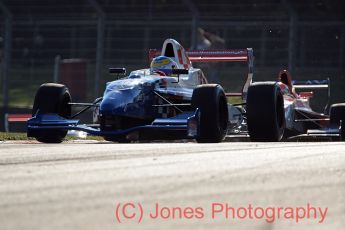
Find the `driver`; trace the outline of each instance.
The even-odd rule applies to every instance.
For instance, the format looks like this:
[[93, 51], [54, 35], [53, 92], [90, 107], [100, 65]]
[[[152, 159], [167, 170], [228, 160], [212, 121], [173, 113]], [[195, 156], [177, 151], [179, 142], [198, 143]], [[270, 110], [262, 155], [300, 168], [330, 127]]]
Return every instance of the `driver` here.
[[164, 56], [158, 56], [152, 60], [150, 67], [150, 73], [153, 74], [158, 74], [161, 76], [168, 76], [172, 75], [172, 69], [178, 68], [177, 67], [177, 63], [171, 58]]

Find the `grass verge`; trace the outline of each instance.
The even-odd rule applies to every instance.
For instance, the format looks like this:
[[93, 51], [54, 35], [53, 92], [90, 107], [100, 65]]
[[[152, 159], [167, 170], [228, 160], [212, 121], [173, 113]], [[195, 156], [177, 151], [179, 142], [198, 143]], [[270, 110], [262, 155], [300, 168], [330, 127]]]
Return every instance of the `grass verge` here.
[[[26, 133], [5, 132], [0, 132], [0, 141], [20, 140], [35, 140], [35, 138], [28, 138]], [[100, 141], [105, 140], [101, 137], [99, 136], [88, 136], [84, 139], [81, 140], [95, 140]], [[76, 140], [80, 140], [81, 138], [74, 137], [68, 136], [66, 136], [65, 141]]]
[[13, 140], [34, 140], [34, 138], [28, 138], [26, 134], [27, 133], [23, 133], [7, 132], [0, 132], [0, 141]]

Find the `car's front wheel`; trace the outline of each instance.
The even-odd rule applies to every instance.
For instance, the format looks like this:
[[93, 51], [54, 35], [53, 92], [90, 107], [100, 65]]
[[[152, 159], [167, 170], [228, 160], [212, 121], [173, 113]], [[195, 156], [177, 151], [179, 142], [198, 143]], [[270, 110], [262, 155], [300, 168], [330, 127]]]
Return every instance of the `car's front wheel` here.
[[[340, 136], [339, 140], [344, 141], [345, 141], [345, 103], [340, 103], [336, 104], [333, 104], [330, 109], [330, 125], [334, 127], [340, 127], [341, 124], [340, 132]], [[332, 139], [335, 140], [337, 139]]]
[[280, 88], [277, 83], [273, 82], [260, 82], [258, 83], [254, 83], [249, 87], [247, 97], [246, 107], [247, 119], [248, 131], [251, 141], [267, 141], [276, 142], [281, 140], [284, 134], [285, 126], [284, 100]]
[[[32, 110], [32, 116], [35, 116], [37, 114], [47, 114], [52, 113], [60, 115], [61, 117], [68, 118], [71, 116], [71, 105], [68, 104], [71, 102], [71, 97], [67, 87], [61, 84], [51, 83], [46, 83], [41, 85], [37, 92], [35, 96], [34, 102]], [[61, 143], [67, 134], [67, 130], [55, 129], [50, 129], [48, 130], [40, 130], [34, 137], [39, 141], [45, 143]]]

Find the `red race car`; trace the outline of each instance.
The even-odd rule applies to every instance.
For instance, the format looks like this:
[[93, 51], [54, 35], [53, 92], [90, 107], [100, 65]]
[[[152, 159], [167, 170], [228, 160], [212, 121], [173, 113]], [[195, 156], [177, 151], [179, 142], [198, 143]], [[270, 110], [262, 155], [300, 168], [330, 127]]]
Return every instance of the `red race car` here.
[[[314, 92], [310, 90], [321, 89], [327, 90], [328, 98], [328, 102], [330, 97], [330, 80], [305, 80], [293, 81], [290, 73], [286, 69], [279, 72], [277, 82], [260, 82], [252, 83], [248, 90], [246, 105], [246, 109], [248, 133], [252, 141], [279, 141], [283, 139], [287, 139], [309, 137], [324, 137], [333, 140], [344, 140], [344, 133], [345, 127], [340, 124], [345, 120], [345, 104], [332, 104], [329, 109], [329, 104], [325, 105], [324, 113], [315, 112], [310, 105], [310, 99], [314, 96]], [[296, 90], [306, 89], [309, 90], [297, 93]]]

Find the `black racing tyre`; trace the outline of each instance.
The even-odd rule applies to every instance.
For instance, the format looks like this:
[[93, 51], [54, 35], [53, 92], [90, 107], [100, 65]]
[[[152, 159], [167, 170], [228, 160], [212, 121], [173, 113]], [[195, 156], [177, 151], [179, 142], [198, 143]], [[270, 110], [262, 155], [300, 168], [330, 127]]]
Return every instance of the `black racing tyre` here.
[[196, 140], [200, 143], [214, 143], [221, 142], [224, 138], [227, 132], [228, 122], [228, 113], [227, 102], [225, 94], [223, 89], [220, 85], [214, 84], [207, 84], [198, 86], [193, 92], [191, 105], [193, 110], [199, 107], [200, 113], [199, 134]]
[[339, 127], [340, 125], [340, 123], [341, 119], [344, 123], [345, 121], [345, 103], [340, 103], [338, 104], [333, 104], [330, 108], [330, 124], [335, 126], [335, 125]]
[[[67, 104], [71, 101], [71, 97], [67, 87], [61, 84], [51, 83], [46, 83], [41, 85], [37, 92], [35, 96], [32, 112], [32, 116], [35, 116], [36, 114], [53, 113], [60, 115], [61, 117], [68, 118], [71, 116], [71, 105]], [[35, 138], [39, 141], [45, 143], [61, 143], [67, 134], [67, 130], [60, 130], [41, 130]]]
[[248, 130], [251, 141], [276, 142], [281, 141], [284, 134], [285, 126], [284, 100], [279, 85], [275, 82], [258, 82], [251, 85], [248, 90], [246, 106], [247, 120]]
[[[340, 139], [341, 141], [345, 141], [345, 103], [341, 103], [337, 104], [333, 104], [330, 108], [330, 126], [333, 127], [338, 127], [341, 125], [340, 133]], [[342, 122], [340, 125], [340, 121], [342, 121]]]

